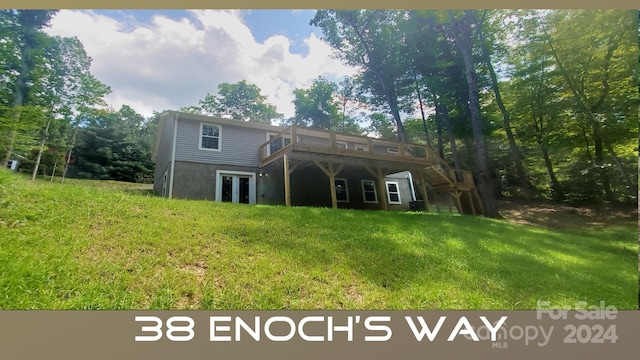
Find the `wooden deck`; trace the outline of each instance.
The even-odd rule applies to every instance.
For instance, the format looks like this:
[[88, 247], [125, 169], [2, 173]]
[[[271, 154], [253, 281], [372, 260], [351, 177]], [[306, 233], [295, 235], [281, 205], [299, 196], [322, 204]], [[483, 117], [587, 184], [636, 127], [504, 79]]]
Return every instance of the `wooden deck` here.
[[425, 191], [444, 192], [454, 196], [459, 211], [463, 213], [482, 214], [482, 205], [476, 189], [471, 171], [453, 169], [429, 147], [424, 145], [377, 139], [367, 137], [337, 133], [324, 130], [291, 126], [273, 137], [259, 148], [261, 168], [276, 162], [284, 167], [286, 202], [289, 206], [289, 173], [302, 163], [311, 163], [317, 165], [330, 179], [333, 185], [333, 178], [346, 166], [357, 166], [365, 168], [381, 183], [387, 174], [408, 170], [416, 173], [425, 186]]

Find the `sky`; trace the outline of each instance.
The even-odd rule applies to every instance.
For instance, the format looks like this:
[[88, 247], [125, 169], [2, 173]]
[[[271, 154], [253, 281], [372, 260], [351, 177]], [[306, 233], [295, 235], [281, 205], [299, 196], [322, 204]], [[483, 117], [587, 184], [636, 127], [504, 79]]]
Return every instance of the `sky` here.
[[233, 83], [243, 80], [258, 86], [269, 102], [288, 118], [294, 115], [292, 91], [296, 88], [308, 88], [318, 75], [336, 81], [354, 74], [357, 70], [332, 57], [332, 48], [321, 39], [321, 30], [308, 24], [315, 14], [315, 10], [61, 10], [52, 20], [47, 31], [50, 35], [69, 37], [75, 36], [82, 42], [88, 55], [92, 58], [91, 72], [98, 80], [111, 87], [112, 91], [105, 99], [116, 111], [125, 103], [146, 117], [155, 111], [176, 110], [182, 107], [196, 105], [208, 93], [215, 94], [220, 83]]

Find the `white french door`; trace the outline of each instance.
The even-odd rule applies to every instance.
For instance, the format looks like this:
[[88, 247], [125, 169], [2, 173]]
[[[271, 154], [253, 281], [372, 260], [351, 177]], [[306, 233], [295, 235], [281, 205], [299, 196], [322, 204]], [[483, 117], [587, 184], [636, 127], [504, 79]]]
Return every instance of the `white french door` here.
[[238, 203], [255, 204], [255, 196], [256, 190], [255, 177], [255, 173], [231, 171], [224, 171], [218, 170], [216, 174], [216, 201]]

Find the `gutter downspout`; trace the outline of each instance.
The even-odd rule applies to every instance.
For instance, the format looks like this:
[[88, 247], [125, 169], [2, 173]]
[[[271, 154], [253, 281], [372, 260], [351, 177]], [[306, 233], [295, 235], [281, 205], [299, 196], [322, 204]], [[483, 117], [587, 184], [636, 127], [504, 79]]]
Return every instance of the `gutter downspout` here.
[[169, 188], [168, 198], [171, 199], [173, 194], [174, 175], [175, 171], [175, 162], [176, 148], [177, 134], [178, 114], [176, 114], [175, 117], [174, 121], [173, 138], [172, 150], [171, 159], [171, 166]]
[[407, 171], [408, 174], [406, 178], [408, 179], [410, 187], [411, 192], [411, 196], [412, 202], [415, 202], [417, 198], [416, 198], [414, 185], [413, 182], [412, 175], [410, 171]]

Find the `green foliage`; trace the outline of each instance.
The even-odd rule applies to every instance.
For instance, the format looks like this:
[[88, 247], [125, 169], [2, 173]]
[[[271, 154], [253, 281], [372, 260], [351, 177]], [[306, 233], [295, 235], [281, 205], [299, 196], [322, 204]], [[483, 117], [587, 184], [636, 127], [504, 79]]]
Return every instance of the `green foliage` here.
[[548, 175], [546, 180], [537, 179], [535, 185], [549, 196], [568, 201], [635, 201], [637, 184], [636, 167], [636, 156], [632, 154], [637, 145], [638, 123], [637, 119], [638, 95], [636, 87], [637, 20], [634, 12], [617, 10], [597, 11], [576, 10], [570, 11], [557, 11], [550, 12], [526, 11], [516, 12], [514, 35], [507, 61], [509, 65], [511, 80], [505, 84], [507, 102], [512, 103], [514, 127], [523, 144], [540, 154], [529, 158], [529, 166], [534, 173], [542, 169]]
[[406, 72], [407, 60], [403, 53], [403, 34], [397, 30], [397, 23], [404, 13], [400, 11], [384, 10], [319, 10], [311, 21], [311, 25], [317, 26], [323, 30], [324, 38], [336, 50], [336, 54], [348, 64], [359, 67], [361, 71], [355, 79], [355, 83], [360, 89], [361, 98], [378, 110], [387, 112], [393, 117], [399, 140], [406, 141], [406, 136], [400, 114], [402, 110], [406, 108], [404, 102], [408, 94], [402, 80]]
[[154, 166], [151, 155], [155, 131], [148, 129], [157, 125], [151, 121], [147, 121], [126, 104], [117, 112], [101, 111], [94, 111], [85, 118], [84, 122], [85, 126], [80, 128], [78, 134], [78, 143], [72, 158], [72, 163], [69, 168], [69, 176], [78, 178], [125, 181], [132, 182], [152, 182]]
[[0, 305], [1, 309], [428, 309], [534, 309], [541, 298], [563, 307], [581, 301], [596, 304], [603, 300], [624, 310], [637, 308], [637, 225], [632, 217], [602, 226], [563, 223], [561, 228], [515, 224], [486, 218], [429, 213], [342, 210], [296, 207], [251, 206], [203, 201], [172, 200], [144, 195], [129, 183], [71, 180], [67, 183], [29, 182], [0, 168]]
[[[363, 131], [354, 118], [346, 115], [345, 107], [353, 89], [351, 83], [345, 81], [340, 91], [337, 84], [322, 77], [317, 77], [313, 82], [310, 88], [306, 89], [295, 89], [293, 93], [295, 97], [293, 103], [295, 107], [295, 116], [283, 122], [286, 125], [293, 125], [318, 128], [333, 131], [361, 135]], [[341, 114], [339, 108], [339, 100], [343, 100], [343, 110]]]
[[276, 107], [266, 101], [266, 96], [262, 95], [259, 87], [253, 84], [248, 84], [245, 80], [235, 83], [221, 83], [218, 87], [217, 95], [207, 94], [204, 99], [199, 101], [199, 105], [182, 108], [181, 111], [197, 113], [216, 116], [229, 116], [233, 119], [254, 122], [270, 124], [273, 120], [281, 119], [283, 115], [277, 112]]
[[[485, 10], [480, 11], [404, 10], [320, 10], [311, 22], [323, 30], [324, 37], [334, 48], [339, 58], [362, 69], [355, 81], [360, 100], [369, 104], [376, 113], [393, 115], [393, 125], [382, 115], [374, 115], [368, 130], [385, 138], [395, 135], [413, 141], [425, 141], [424, 126], [409, 118], [400, 120], [400, 113], [416, 111], [418, 90], [421, 95], [431, 143], [448, 161], [471, 166], [477, 173], [481, 168], [477, 155], [483, 147], [488, 148], [484, 180], [493, 183], [493, 192], [517, 197], [521, 189], [530, 188], [532, 195], [567, 201], [636, 201], [637, 178], [638, 90], [638, 15], [635, 10]], [[466, 75], [472, 73], [480, 111], [469, 109], [470, 94]]]
[[328, 130], [332, 128], [332, 124], [338, 120], [338, 105], [333, 95], [337, 92], [338, 86], [334, 83], [323, 78], [319, 77], [313, 81], [312, 86], [308, 89], [295, 89], [293, 93], [295, 97], [293, 103], [295, 107], [295, 113], [294, 118], [289, 120], [297, 125], [324, 129]]

